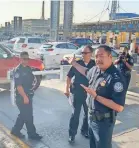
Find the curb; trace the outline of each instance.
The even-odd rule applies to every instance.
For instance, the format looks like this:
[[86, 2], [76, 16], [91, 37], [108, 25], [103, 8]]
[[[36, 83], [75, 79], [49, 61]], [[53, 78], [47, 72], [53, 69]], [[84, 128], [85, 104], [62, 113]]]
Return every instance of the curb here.
[[139, 94], [135, 92], [129, 91], [127, 91], [127, 95], [134, 96], [135, 97], [139, 97]]
[[8, 147], [19, 148], [30, 148], [30, 147], [18, 138], [10, 134], [10, 131], [5, 127], [1, 124], [0, 125], [0, 146], [4, 146], [4, 148], [10, 148]]

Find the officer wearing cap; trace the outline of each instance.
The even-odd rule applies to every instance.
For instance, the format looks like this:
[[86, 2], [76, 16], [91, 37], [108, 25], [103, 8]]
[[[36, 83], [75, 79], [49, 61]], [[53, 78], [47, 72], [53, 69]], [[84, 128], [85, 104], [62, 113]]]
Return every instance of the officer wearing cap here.
[[113, 129], [115, 124], [116, 118], [117, 113], [123, 111], [125, 102], [125, 96], [126, 92], [125, 87], [125, 82], [122, 75], [121, 74], [113, 64], [112, 61], [111, 47], [104, 45], [100, 45], [97, 49], [95, 53], [95, 57], [96, 65], [98, 65], [92, 68], [92, 69], [88, 71], [88, 69], [83, 67], [77, 63], [74, 59], [68, 59], [69, 63], [72, 63], [72, 66], [76, 68], [81, 74], [86, 75], [89, 81], [89, 87], [87, 87], [81, 84], [81, 86], [85, 89], [88, 94], [89, 120], [89, 126], [90, 148], [112, 148], [112, 137]]
[[122, 73], [125, 79], [126, 83], [126, 88], [127, 90], [130, 82], [131, 76], [131, 74], [132, 68], [134, 64], [134, 60], [132, 56], [128, 53], [128, 48], [125, 48], [124, 52], [121, 54], [115, 62], [115, 65], [117, 65], [117, 69]]
[[[83, 85], [88, 86], [88, 81], [86, 77], [81, 74], [73, 67], [72, 66], [67, 76], [66, 93], [65, 93], [69, 98], [70, 91], [73, 99], [74, 112], [72, 114], [69, 125], [69, 142], [74, 142], [75, 138], [75, 136], [77, 133], [77, 131], [79, 123], [79, 119], [81, 108], [83, 105], [84, 111], [84, 115], [83, 122], [81, 130], [81, 134], [87, 138], [88, 138], [88, 108], [86, 102], [87, 94], [84, 90], [80, 85], [80, 83], [85, 84]], [[90, 69], [95, 65], [95, 61], [90, 58], [92, 58], [92, 54], [93, 50], [91, 46], [84, 46], [81, 53], [83, 58], [82, 60], [77, 61], [77, 63], [89, 69]], [[73, 82], [70, 81], [72, 80]]]
[[21, 61], [20, 65], [15, 69], [14, 75], [16, 99], [16, 103], [18, 108], [20, 112], [18, 116], [15, 124], [13, 128], [12, 129], [11, 134], [15, 135], [17, 137], [22, 138], [26, 137], [19, 131], [23, 128], [24, 123], [26, 125], [28, 136], [31, 139], [35, 140], [39, 140], [43, 137], [36, 133], [36, 129], [33, 122], [33, 112], [32, 99], [34, 95], [35, 85], [35, 78], [30, 67], [28, 66], [29, 56], [27, 52], [22, 52], [20, 55]]

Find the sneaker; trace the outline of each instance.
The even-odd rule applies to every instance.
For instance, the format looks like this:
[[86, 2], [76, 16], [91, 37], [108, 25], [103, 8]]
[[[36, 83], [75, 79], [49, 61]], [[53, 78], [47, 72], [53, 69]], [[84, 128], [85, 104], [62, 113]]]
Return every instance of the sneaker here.
[[89, 136], [88, 132], [85, 132], [81, 130], [81, 133], [85, 138], [89, 138]]
[[25, 138], [25, 134], [24, 136], [21, 132], [17, 133], [13, 131], [11, 131], [11, 134], [17, 137], [23, 139], [21, 138]]
[[41, 140], [43, 137], [38, 134], [34, 134], [36, 135], [32, 135], [28, 136], [29, 139], [36, 140]]
[[69, 143], [74, 143], [75, 141], [75, 136], [69, 136], [69, 141], [68, 139]]

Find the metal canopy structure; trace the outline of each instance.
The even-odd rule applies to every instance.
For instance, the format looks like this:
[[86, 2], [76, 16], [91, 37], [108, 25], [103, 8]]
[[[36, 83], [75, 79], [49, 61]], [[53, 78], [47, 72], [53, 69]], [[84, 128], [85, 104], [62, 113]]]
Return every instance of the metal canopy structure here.
[[74, 24], [73, 27], [72, 31], [75, 32], [96, 32], [98, 31], [103, 32], [112, 31], [127, 32], [139, 32], [139, 17], [137, 17], [133, 18], [122, 19], [114, 20], [110, 20], [101, 22], [85, 23], [78, 24]]

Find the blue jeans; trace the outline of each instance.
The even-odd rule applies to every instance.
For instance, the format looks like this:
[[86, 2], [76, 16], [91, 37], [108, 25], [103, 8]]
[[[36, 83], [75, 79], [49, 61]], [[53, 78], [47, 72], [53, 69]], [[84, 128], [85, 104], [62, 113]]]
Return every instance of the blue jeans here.
[[101, 121], [90, 121], [89, 119], [89, 128], [90, 144], [90, 148], [112, 148], [112, 138], [113, 130], [115, 123], [115, 122], [112, 123], [110, 119], [105, 119]]

